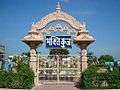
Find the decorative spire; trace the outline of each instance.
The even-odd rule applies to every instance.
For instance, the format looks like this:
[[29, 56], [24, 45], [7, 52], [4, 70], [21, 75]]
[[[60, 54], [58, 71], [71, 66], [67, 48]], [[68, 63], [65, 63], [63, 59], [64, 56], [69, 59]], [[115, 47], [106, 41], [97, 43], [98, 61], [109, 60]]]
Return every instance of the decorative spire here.
[[61, 11], [61, 7], [60, 2], [57, 2], [56, 9], [56, 11]]
[[87, 31], [87, 26], [85, 20], [83, 23], [83, 31]]
[[84, 20], [83, 25], [85, 28], [86, 26], [86, 22]]

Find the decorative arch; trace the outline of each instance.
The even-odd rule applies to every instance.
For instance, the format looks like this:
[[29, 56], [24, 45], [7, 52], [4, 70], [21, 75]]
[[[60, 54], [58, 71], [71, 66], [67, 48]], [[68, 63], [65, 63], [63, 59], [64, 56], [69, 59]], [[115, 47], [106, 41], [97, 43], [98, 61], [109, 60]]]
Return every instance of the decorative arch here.
[[67, 14], [67, 13], [60, 11], [61, 12], [54, 11], [56, 12], [51, 13], [44, 17], [38, 22], [36, 24], [32, 25], [32, 29], [34, 29], [35, 30], [44, 28], [47, 24], [53, 21], [60, 20], [64, 21], [71, 25], [74, 29], [79, 30], [83, 27], [83, 25], [73, 17], [72, 16]]
[[[38, 73], [40, 69], [39, 65], [39, 61], [37, 60], [39, 60], [37, 56], [37, 47], [41, 45], [45, 41], [44, 38], [42, 31], [42, 30], [45, 31], [45, 29], [48, 33], [48, 30], [44, 27], [47, 26], [50, 22], [55, 21], [61, 20], [67, 22], [73, 29], [69, 29], [68, 28], [69, 33], [70, 31], [71, 30], [72, 33], [75, 28], [75, 31], [77, 34], [73, 36], [77, 36], [74, 39], [75, 43], [79, 46], [81, 50], [81, 54], [80, 57], [81, 61], [79, 60], [78, 59], [78, 64], [76, 65], [80, 65], [76, 70], [80, 71], [81, 69], [81, 72], [85, 70], [85, 68], [86, 70], [88, 65], [87, 60], [87, 47], [96, 40], [95, 39], [95, 38], [89, 34], [89, 32], [87, 30], [86, 25], [85, 23], [81, 23], [78, 21], [73, 17], [69, 15], [62, 11], [61, 12], [61, 7], [58, 1], [56, 8], [56, 11], [52, 13], [49, 14], [43, 18], [38, 22], [32, 25], [32, 29], [33, 30], [29, 31], [29, 33], [21, 40], [25, 43], [30, 47], [30, 63], [29, 61], [30, 67], [31, 67], [33, 71], [35, 76], [34, 81], [35, 85], [37, 86], [39, 82], [39, 73]], [[61, 29], [60, 29], [61, 31], [63, 30]], [[38, 31], [41, 30], [41, 32]], [[58, 79], [57, 79], [58, 81], [60, 80]], [[78, 75], [77, 73], [76, 75]], [[81, 76], [80, 74], [79, 76]], [[50, 29], [51, 31], [51, 28]]]

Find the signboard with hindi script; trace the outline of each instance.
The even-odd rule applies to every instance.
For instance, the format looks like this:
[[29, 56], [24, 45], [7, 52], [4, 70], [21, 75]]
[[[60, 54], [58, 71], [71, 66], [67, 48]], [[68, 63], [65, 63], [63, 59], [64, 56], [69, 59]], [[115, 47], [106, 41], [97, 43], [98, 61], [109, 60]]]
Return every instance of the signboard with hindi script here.
[[71, 41], [71, 36], [46, 36], [46, 47], [49, 48], [71, 48], [71, 43], [72, 39]]

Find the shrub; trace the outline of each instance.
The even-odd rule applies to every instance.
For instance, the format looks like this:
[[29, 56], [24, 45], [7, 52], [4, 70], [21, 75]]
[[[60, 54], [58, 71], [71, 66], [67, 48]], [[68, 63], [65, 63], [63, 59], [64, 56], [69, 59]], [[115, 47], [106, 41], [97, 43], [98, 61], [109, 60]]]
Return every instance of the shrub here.
[[21, 85], [20, 86], [25, 89], [26, 88], [32, 88], [34, 83], [34, 74], [32, 70], [31, 69], [28, 64], [22, 64], [18, 65], [18, 68], [17, 69], [20, 81]]
[[7, 87], [9, 88], [16, 89], [21, 88], [20, 84], [19, 75], [17, 73], [9, 72], [8, 73], [8, 81], [9, 79]]
[[113, 71], [107, 70], [106, 72], [100, 71], [102, 72], [98, 72], [101, 68], [104, 69], [108, 68], [104, 66], [94, 65], [95, 66], [91, 66], [84, 72], [83, 73], [81, 80], [82, 78], [82, 82], [81, 83], [83, 84], [79, 84], [81, 88], [88, 89], [106, 89], [104, 88], [111, 89], [116, 89], [120, 88], [120, 73], [118, 69], [116, 68], [115, 67]]
[[0, 70], [0, 88], [2, 88], [7, 87], [7, 75], [8, 75], [6, 71]]
[[33, 72], [29, 66], [30, 65], [26, 64], [22, 63], [23, 64], [19, 64], [16, 68], [16, 72], [12, 71], [7, 72], [7, 71], [0, 70], [0, 88], [6, 88], [21, 89], [29, 89], [33, 87], [34, 83], [34, 76]]

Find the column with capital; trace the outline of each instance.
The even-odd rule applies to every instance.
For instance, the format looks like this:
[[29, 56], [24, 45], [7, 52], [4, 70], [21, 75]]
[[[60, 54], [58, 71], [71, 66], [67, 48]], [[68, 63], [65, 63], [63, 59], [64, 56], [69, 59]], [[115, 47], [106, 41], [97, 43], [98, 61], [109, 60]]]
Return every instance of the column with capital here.
[[29, 64], [34, 73], [35, 78], [34, 76], [34, 83], [36, 87], [38, 84], [38, 80], [39, 82], [38, 78], [39, 80], [38, 75], [38, 68], [39, 70], [38, 62], [37, 51], [36, 50], [38, 46], [42, 45], [43, 41], [43, 38], [41, 33], [36, 31], [37, 30], [33, 30], [33, 29], [28, 33], [29, 34], [25, 36], [22, 41], [27, 44], [30, 48], [30, 57]]
[[87, 61], [87, 47], [92, 43], [95, 41], [94, 37], [90, 35], [86, 29], [86, 25], [83, 25], [78, 33], [76, 38], [75, 39], [75, 44], [76, 44], [80, 47], [81, 51], [80, 59], [81, 65], [80, 63], [81, 67], [80, 65], [82, 73], [85, 69], [87, 69], [88, 64]]

